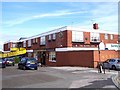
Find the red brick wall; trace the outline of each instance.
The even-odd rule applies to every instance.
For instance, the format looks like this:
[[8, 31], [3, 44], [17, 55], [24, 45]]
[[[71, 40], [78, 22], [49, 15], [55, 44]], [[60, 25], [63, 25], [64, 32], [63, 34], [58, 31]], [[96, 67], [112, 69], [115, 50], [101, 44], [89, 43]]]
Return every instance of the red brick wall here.
[[8, 49], [8, 43], [7, 43], [5, 44], [4, 45], [4, 51], [9, 51], [11, 49]]
[[85, 44], [90, 44], [90, 32], [84, 32], [84, 40]]
[[67, 47], [72, 47], [72, 31], [68, 31], [67, 29]]
[[[93, 51], [92, 50], [90, 51], [75, 51], [61, 52], [57, 52], [56, 55], [56, 63], [54, 62], [49, 62], [49, 59], [47, 59], [47, 65], [54, 66], [75, 66], [90, 67], [97, 67], [97, 63], [99, 62], [99, 54], [97, 50]], [[118, 51], [114, 51], [114, 50], [109, 51], [105, 50], [107, 51], [100, 51], [100, 61], [102, 62], [110, 58], [117, 58], [119, 57], [120, 59], [119, 53], [118, 55]]]
[[[101, 62], [105, 61], [110, 58], [120, 58], [119, 52], [120, 53], [119, 51], [109, 50], [110, 51], [106, 50], [102, 50], [101, 52], [100, 50], [100, 60]], [[95, 51], [94, 52], [94, 67], [98, 66], [97, 65], [98, 60], [99, 62], [99, 54], [97, 50]]]
[[93, 67], [93, 51], [71, 51], [67, 52], [57, 52], [56, 58], [57, 56], [57, 63], [56, 61], [57, 66], [80, 66], [89, 67]]
[[108, 39], [105, 39], [105, 35], [106, 34], [102, 33], [100, 35], [100, 41], [102, 41], [106, 44], [107, 43], [117, 43], [118, 39], [118, 35], [114, 34], [113, 35], [113, 40], [110, 39], [110, 35], [112, 34], [108, 34]]

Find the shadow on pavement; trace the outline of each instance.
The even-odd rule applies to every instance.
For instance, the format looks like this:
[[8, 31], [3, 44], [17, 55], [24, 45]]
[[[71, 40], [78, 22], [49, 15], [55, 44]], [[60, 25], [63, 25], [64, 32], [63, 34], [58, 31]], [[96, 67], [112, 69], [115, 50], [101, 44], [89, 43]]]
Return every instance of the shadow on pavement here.
[[88, 83], [92, 83], [88, 85], [81, 88], [102, 88], [100, 90], [103, 88], [107, 88], [105, 90], [107, 89], [112, 90], [118, 90], [112, 81], [112, 80], [113, 79], [109, 78], [106, 80], [98, 80], [90, 82]]

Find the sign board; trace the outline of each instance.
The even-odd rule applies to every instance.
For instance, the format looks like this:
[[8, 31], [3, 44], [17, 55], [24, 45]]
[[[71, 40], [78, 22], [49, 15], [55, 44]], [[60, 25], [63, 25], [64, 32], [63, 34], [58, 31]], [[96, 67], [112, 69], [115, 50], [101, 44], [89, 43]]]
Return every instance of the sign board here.
[[106, 48], [108, 48], [108, 50], [120, 50], [120, 44], [106, 44]]

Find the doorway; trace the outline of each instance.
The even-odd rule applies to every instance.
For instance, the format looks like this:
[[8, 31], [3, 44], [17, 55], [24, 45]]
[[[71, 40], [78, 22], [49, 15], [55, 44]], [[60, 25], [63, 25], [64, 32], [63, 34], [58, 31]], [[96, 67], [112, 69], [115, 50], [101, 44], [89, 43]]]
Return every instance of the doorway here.
[[41, 53], [41, 65], [46, 65], [46, 53], [47, 52], [43, 51]]

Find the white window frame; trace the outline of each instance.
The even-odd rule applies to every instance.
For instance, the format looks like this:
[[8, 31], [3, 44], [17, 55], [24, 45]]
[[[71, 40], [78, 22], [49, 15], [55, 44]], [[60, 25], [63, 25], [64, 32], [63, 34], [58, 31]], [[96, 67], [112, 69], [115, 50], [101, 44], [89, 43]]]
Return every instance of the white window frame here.
[[35, 38], [35, 43], [38, 43], [38, 38]]
[[90, 40], [91, 42], [95, 42], [94, 40], [96, 39], [96, 43], [97, 42], [101, 41], [100, 40], [100, 33], [96, 32], [91, 32], [90, 35]]
[[44, 36], [43, 35], [40, 39], [40, 45], [45, 45], [46, 43], [46, 37]]
[[49, 53], [49, 61], [52, 62], [56, 62], [56, 52], [54, 51], [50, 52]]
[[28, 47], [31, 47], [31, 40], [32, 39], [28, 40]]
[[114, 39], [114, 35], [112, 33], [110, 36], [111, 41], [112, 40]]
[[52, 34], [48, 35], [48, 40], [51, 40], [52, 39], [51, 35]]
[[72, 42], [84, 42], [84, 37], [83, 32], [77, 31], [72, 31]]
[[108, 40], [108, 34], [106, 32], [104, 35], [104, 39]]
[[26, 41], [23, 41], [23, 47], [26, 47]]
[[55, 40], [56, 38], [56, 34], [54, 32], [52, 39]]
[[16, 47], [16, 43], [12, 43], [12, 48], [15, 48]]
[[33, 40], [33, 43], [35, 43], [35, 37]]

